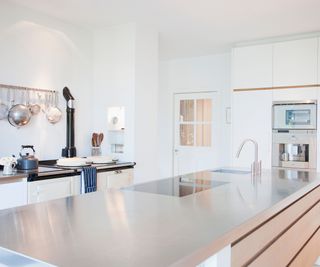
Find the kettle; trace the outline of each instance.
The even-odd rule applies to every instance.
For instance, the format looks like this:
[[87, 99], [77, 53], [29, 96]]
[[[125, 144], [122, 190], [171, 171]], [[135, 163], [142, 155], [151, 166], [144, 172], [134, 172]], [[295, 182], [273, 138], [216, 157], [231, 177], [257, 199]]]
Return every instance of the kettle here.
[[[34, 157], [35, 152], [34, 147], [31, 145], [21, 145], [20, 157], [17, 161], [17, 166], [16, 166], [18, 170], [33, 170], [38, 168], [38, 159]], [[22, 154], [23, 150], [27, 150], [25, 149], [29, 149], [33, 151], [32, 155], [31, 155], [28, 153]]]

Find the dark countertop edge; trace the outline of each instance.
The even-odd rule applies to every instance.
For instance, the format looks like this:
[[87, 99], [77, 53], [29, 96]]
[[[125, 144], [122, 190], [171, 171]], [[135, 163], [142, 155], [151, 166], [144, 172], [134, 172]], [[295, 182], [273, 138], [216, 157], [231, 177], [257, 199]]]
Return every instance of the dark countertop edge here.
[[[70, 169], [66, 168], [62, 170], [58, 170], [54, 172], [45, 172], [41, 174], [43, 175], [29, 175], [28, 178], [28, 182], [32, 182], [36, 181], [52, 179], [59, 178], [74, 176], [80, 175], [81, 173], [82, 168], [80, 167], [76, 167], [78, 168], [72, 168]], [[134, 162], [124, 162], [126, 163], [122, 163], [111, 165], [105, 165], [101, 164], [101, 166], [94, 166], [97, 167], [97, 173], [101, 172], [118, 170], [129, 169], [133, 168], [137, 164]]]
[[[11, 175], [0, 175], [0, 184], [9, 183], [13, 182], [13, 181], [22, 179], [27, 178], [27, 181], [30, 182], [49, 179], [58, 178], [68, 177], [71, 176], [80, 175], [82, 169], [81, 167], [73, 168], [65, 168], [61, 169], [57, 168], [55, 171], [53, 166], [54, 171], [46, 172], [33, 172], [35, 173], [29, 172], [16, 172], [15, 174]], [[94, 166], [97, 167], [97, 173], [101, 172], [117, 170], [133, 168], [137, 164], [134, 162], [122, 162], [124, 163], [112, 164], [107, 165], [105, 164], [101, 164], [101, 166]]]

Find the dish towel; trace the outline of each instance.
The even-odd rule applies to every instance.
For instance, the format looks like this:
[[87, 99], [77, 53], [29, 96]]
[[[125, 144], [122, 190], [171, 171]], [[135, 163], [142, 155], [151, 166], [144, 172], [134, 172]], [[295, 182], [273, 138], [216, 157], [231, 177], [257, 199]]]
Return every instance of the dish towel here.
[[97, 190], [97, 171], [95, 167], [83, 167], [82, 171], [81, 172], [81, 185], [80, 189], [81, 194], [93, 192]]

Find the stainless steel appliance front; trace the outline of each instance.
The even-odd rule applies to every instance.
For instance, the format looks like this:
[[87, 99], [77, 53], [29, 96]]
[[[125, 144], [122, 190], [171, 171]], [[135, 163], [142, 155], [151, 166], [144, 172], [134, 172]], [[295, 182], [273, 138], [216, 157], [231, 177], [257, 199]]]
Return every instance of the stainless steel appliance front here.
[[290, 129], [301, 130], [307, 130], [305, 129], [315, 130], [317, 127], [317, 100], [309, 100], [307, 101], [297, 101], [275, 102], [273, 104], [273, 129], [276, 130]]
[[317, 141], [317, 137], [316, 130], [291, 130], [283, 131], [273, 130], [272, 165], [274, 167], [294, 168], [311, 169], [316, 169], [317, 161], [317, 151], [316, 147]]

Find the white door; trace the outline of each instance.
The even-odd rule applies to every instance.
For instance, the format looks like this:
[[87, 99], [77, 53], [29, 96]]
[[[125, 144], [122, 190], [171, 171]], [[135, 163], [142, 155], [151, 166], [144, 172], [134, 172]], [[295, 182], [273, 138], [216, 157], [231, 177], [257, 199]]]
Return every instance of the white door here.
[[210, 92], [206, 93], [175, 94], [174, 137], [174, 176], [213, 168], [216, 167], [218, 160], [218, 150], [220, 135], [219, 126], [220, 122], [218, 94], [217, 92]]

